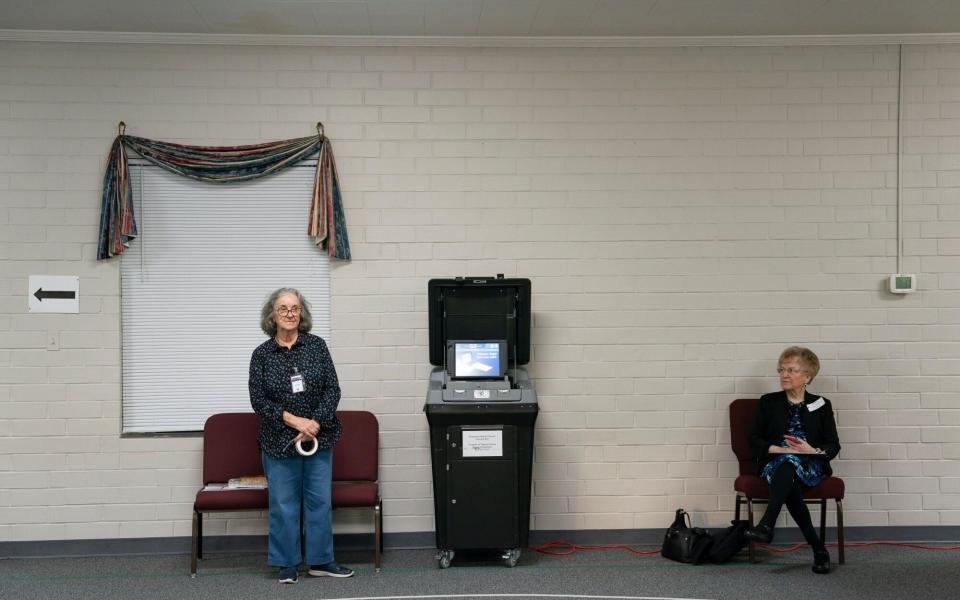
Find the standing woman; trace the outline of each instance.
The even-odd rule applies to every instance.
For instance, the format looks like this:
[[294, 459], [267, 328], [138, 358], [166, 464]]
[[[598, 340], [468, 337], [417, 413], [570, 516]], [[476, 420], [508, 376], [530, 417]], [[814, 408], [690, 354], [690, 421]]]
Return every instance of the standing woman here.
[[[268, 564], [279, 567], [279, 583], [297, 583], [300, 562], [301, 501], [303, 505], [305, 540], [305, 558], [311, 576], [350, 577], [354, 571], [338, 564], [334, 559], [331, 514], [332, 449], [341, 434], [341, 424], [335, 416], [341, 393], [332, 359], [323, 339], [311, 334], [312, 320], [309, 304], [295, 288], [281, 288], [271, 294], [261, 310], [261, 328], [271, 338], [253, 350], [249, 371], [249, 394], [253, 409], [262, 419], [258, 441], [269, 493], [269, 539]], [[297, 448], [298, 441], [307, 452], [316, 443], [317, 452], [310, 456], [301, 455]]]
[[830, 573], [829, 554], [812, 523], [809, 511], [803, 500], [803, 490], [817, 485], [833, 473], [829, 463], [841, 451], [831, 402], [825, 398], [806, 392], [806, 386], [813, 381], [820, 369], [820, 360], [811, 350], [796, 345], [783, 351], [779, 359], [777, 370], [782, 391], [765, 395], [761, 398], [750, 438], [750, 446], [761, 475], [770, 485], [770, 497], [767, 509], [757, 525], [744, 534], [750, 541], [764, 543], [772, 541], [776, 520], [784, 503], [814, 552], [813, 572], [820, 574]]

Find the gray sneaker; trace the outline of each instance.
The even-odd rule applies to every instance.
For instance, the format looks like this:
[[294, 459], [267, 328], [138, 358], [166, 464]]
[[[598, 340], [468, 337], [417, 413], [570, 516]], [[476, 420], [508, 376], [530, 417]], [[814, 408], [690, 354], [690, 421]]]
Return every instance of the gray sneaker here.
[[337, 563], [336, 561], [332, 561], [324, 565], [311, 565], [309, 571], [309, 575], [317, 577], [325, 577], [346, 578], [354, 576], [354, 571]]

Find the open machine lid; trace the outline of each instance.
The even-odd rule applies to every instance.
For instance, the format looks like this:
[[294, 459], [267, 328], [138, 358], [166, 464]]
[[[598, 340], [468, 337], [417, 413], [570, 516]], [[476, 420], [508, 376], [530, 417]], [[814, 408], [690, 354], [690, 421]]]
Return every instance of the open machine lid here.
[[531, 283], [529, 279], [498, 277], [458, 277], [450, 279], [431, 279], [428, 284], [429, 351], [431, 365], [444, 366], [448, 340], [506, 340], [508, 365], [528, 363], [530, 358], [531, 311], [530, 307]]

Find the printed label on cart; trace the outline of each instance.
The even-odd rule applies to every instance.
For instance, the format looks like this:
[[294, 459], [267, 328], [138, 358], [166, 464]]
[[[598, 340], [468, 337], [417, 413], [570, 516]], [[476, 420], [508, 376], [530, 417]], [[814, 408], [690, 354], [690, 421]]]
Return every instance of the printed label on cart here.
[[503, 434], [502, 430], [462, 430], [462, 457], [503, 457]]
[[486, 389], [478, 389], [474, 391], [474, 399], [490, 399], [490, 390]]

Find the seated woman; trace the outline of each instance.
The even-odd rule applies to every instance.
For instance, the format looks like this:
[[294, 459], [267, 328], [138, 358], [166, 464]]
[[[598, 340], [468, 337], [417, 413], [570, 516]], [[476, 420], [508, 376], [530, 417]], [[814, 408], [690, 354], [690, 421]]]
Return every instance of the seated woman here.
[[824, 575], [830, 572], [829, 554], [812, 523], [809, 511], [802, 498], [805, 488], [816, 486], [833, 473], [829, 462], [841, 451], [831, 401], [807, 392], [806, 387], [818, 374], [821, 365], [818, 358], [810, 349], [794, 346], [786, 349], [780, 356], [777, 370], [782, 391], [764, 395], [761, 399], [750, 436], [750, 446], [760, 474], [770, 484], [770, 498], [765, 512], [757, 525], [744, 534], [750, 541], [765, 543], [772, 541], [775, 522], [784, 504], [814, 552], [813, 572]]

